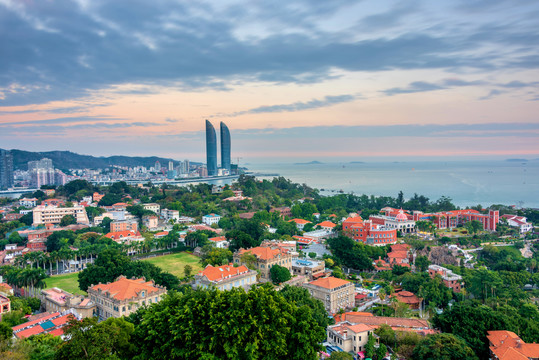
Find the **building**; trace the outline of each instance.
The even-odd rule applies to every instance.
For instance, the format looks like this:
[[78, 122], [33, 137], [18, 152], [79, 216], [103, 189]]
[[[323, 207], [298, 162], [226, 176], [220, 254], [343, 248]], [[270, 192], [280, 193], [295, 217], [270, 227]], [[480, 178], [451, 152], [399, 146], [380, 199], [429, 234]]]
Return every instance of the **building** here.
[[303, 285], [313, 297], [321, 301], [324, 305], [326, 310], [331, 313], [336, 313], [341, 309], [354, 307], [355, 301], [354, 299], [355, 291], [354, 283], [333, 277], [326, 277], [328, 278], [323, 278], [312, 281]]
[[93, 198], [93, 202], [99, 203], [98, 202], [106, 195], [102, 194], [97, 193], [99, 192], [94, 192], [92, 198]]
[[0, 294], [0, 320], [2, 316], [2, 314], [7, 313], [11, 311], [11, 305], [9, 297], [4, 295]]
[[506, 214], [501, 216], [501, 218], [506, 220], [508, 225], [512, 227], [516, 227], [519, 229], [519, 233], [522, 234], [532, 231], [533, 227], [533, 224], [528, 222], [526, 217], [514, 215]]
[[488, 214], [483, 214], [476, 210], [470, 209], [465, 209], [463, 210], [457, 210], [434, 213], [424, 213], [420, 211], [414, 211], [413, 216], [414, 221], [432, 221], [436, 227], [440, 229], [451, 229], [463, 225], [467, 222], [475, 220], [481, 222], [484, 231], [496, 231], [496, 226], [499, 221], [499, 210], [489, 210]]
[[248, 289], [249, 287], [257, 282], [257, 271], [248, 269], [245, 265], [234, 267], [232, 263], [231, 264], [215, 267], [211, 265], [207, 265], [206, 268], [195, 275], [194, 286], [196, 288], [209, 288], [214, 287], [220, 290], [229, 290], [236, 287], [243, 287]]
[[40, 201], [36, 198], [24, 198], [19, 200], [19, 205], [22, 206], [32, 208], [36, 206], [37, 206], [37, 202]]
[[321, 261], [301, 259], [293, 259], [292, 262], [292, 267], [291, 267], [293, 275], [299, 275], [306, 276], [309, 281], [314, 280], [314, 279], [325, 275], [325, 262]]
[[231, 168], [231, 139], [229, 130], [227, 126], [222, 122], [220, 124], [221, 150], [221, 167], [227, 170], [230, 174]]
[[414, 293], [406, 291], [399, 291], [401, 292], [396, 292], [393, 296], [399, 301], [406, 304], [413, 310], [418, 310], [420, 307], [423, 299], [416, 296]]
[[383, 324], [388, 324], [394, 331], [412, 331], [422, 335], [437, 333], [429, 325], [428, 321], [422, 319], [410, 318], [389, 317], [373, 316], [373, 314], [360, 312], [348, 312], [341, 314], [335, 314], [334, 318], [337, 324], [345, 321], [354, 324], [363, 324], [377, 328]]
[[291, 217], [291, 208], [286, 206], [284, 207], [271, 208], [270, 212], [278, 212], [282, 218]]
[[355, 240], [360, 241], [366, 244], [376, 246], [384, 246], [390, 244], [395, 244], [397, 241], [397, 230], [393, 228], [388, 228], [382, 225], [376, 224], [369, 220], [365, 221], [359, 216], [353, 216], [343, 220], [343, 231]]
[[297, 218], [289, 221], [289, 222], [293, 222], [295, 223], [298, 230], [303, 231], [303, 228], [308, 224], [312, 222], [302, 219], [297, 219]]
[[69, 215], [74, 216], [77, 223], [80, 224], [89, 224], [89, 220], [85, 208], [82, 206], [64, 207], [50, 206], [40, 205], [33, 209], [33, 224], [34, 226], [42, 224], [59, 224], [64, 216]]
[[215, 247], [220, 248], [227, 248], [229, 247], [229, 243], [226, 238], [225, 236], [220, 236], [216, 237], [208, 238], [208, 239]]
[[13, 187], [14, 183], [13, 168], [13, 157], [10, 151], [0, 149], [0, 190], [7, 189]]
[[92, 317], [94, 314], [96, 308], [96, 304], [89, 299], [79, 295], [74, 295], [58, 288], [44, 289], [41, 292], [40, 298], [42, 302], [41, 306], [46, 311], [50, 313], [57, 312], [63, 312], [72, 309], [83, 318]]
[[487, 337], [489, 341], [490, 359], [497, 360], [532, 360], [539, 359], [539, 344], [535, 343], [526, 343], [517, 335], [511, 331], [501, 330], [487, 332]]
[[134, 241], [136, 242], [145, 240], [143, 236], [137, 231], [132, 231], [128, 230], [126, 231], [110, 232], [105, 235], [105, 237], [107, 237], [118, 243], [122, 243], [127, 242], [129, 243]]
[[177, 222], [180, 218], [179, 212], [178, 210], [162, 209], [161, 211], [161, 215], [163, 218], [163, 219], [167, 221], [172, 220], [175, 222]]
[[329, 231], [333, 231], [336, 226], [338, 226], [334, 223], [329, 221], [324, 221], [322, 222], [317, 224], [316, 227], [320, 227], [321, 229]]
[[395, 229], [403, 233], [411, 233], [415, 232], [415, 221], [407, 216], [401, 208], [395, 216], [381, 215], [372, 215], [368, 218], [372, 223], [381, 226], [391, 229]]
[[438, 265], [430, 265], [428, 269], [429, 276], [433, 279], [436, 275], [440, 275], [445, 285], [450, 288], [455, 292], [459, 293], [464, 285], [462, 276], [455, 274], [450, 270], [446, 268], [442, 267]]
[[265, 281], [270, 281], [270, 270], [273, 265], [279, 265], [286, 268], [290, 271], [292, 263], [292, 256], [289, 251], [278, 246], [265, 244], [258, 247], [252, 248], [247, 250], [243, 249], [239, 249], [233, 256], [233, 262], [238, 265], [243, 264], [242, 257], [243, 254], [248, 253], [253, 254], [257, 261], [253, 264], [256, 269], [260, 271], [260, 277]]
[[160, 212], [160, 205], [156, 203], [149, 203], [145, 204], [142, 204], [144, 210], [148, 210], [154, 212], [155, 214], [159, 214]]
[[206, 122], [206, 143], [207, 165], [207, 176], [214, 176], [218, 175], [217, 162], [217, 144], [215, 128], [213, 126], [207, 119]]
[[369, 335], [373, 334], [375, 327], [363, 324], [353, 324], [347, 321], [345, 321], [338, 324], [328, 326], [327, 331], [327, 342], [342, 349], [345, 352], [352, 352], [355, 354], [364, 350], [368, 341]]
[[80, 320], [82, 319], [71, 311], [66, 311], [66, 312], [42, 313], [37, 319], [26, 322], [12, 328], [14, 336], [20, 339], [29, 337], [33, 335], [46, 334], [50, 334], [54, 336], [59, 336], [63, 335], [63, 327], [67, 325], [68, 321], [74, 318]]
[[207, 225], [210, 226], [214, 224], [218, 224], [221, 218], [221, 216], [213, 213], [210, 214], [202, 216], [202, 222]]
[[165, 288], [154, 283], [154, 281], [147, 281], [143, 278], [137, 279], [128, 279], [121, 275], [116, 281], [111, 283], [94, 285], [88, 288], [88, 295], [91, 301], [96, 304], [96, 315], [103, 319], [113, 317], [117, 318], [123, 316], [127, 316], [141, 307], [159, 302], [167, 292]]
[[122, 221], [112, 221], [110, 224], [110, 232], [115, 232], [130, 231], [137, 232], [138, 230], [138, 222], [135, 220], [126, 220]]
[[142, 218], [143, 227], [144, 225], [147, 229], [152, 231], [153, 230], [157, 229], [158, 225], [158, 217], [154, 215], [144, 215]]

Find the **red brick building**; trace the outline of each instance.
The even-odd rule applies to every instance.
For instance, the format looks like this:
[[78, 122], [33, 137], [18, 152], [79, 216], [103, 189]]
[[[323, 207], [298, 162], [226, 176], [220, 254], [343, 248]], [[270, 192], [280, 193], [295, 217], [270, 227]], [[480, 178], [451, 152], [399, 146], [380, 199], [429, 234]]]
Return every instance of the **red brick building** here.
[[343, 229], [345, 233], [356, 241], [360, 241], [368, 245], [379, 246], [384, 246], [390, 244], [395, 244], [397, 241], [397, 229], [390, 229], [380, 225], [372, 223], [370, 220], [365, 221], [359, 216], [346, 218], [343, 223]]

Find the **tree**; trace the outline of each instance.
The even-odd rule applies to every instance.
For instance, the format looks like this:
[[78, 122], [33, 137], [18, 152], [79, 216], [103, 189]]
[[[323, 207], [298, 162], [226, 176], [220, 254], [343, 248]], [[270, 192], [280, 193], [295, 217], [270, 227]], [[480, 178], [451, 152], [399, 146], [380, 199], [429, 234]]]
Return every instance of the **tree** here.
[[74, 216], [70, 214], [63, 216], [60, 222], [60, 226], [64, 227], [68, 225], [74, 224], [78, 223], [77, 222]]
[[230, 242], [229, 248], [233, 253], [241, 248], [247, 249], [258, 246], [260, 245], [261, 241], [255, 239], [248, 234], [242, 231], [238, 230], [231, 230], [226, 235], [227, 240]]
[[314, 252], [309, 252], [308, 255], [311, 259], [315, 259], [317, 256], [318, 255]]
[[223, 248], [218, 248], [208, 245], [203, 248], [203, 252], [201, 258], [203, 266], [211, 265], [216, 266], [224, 265], [230, 263], [232, 260], [233, 255], [231, 251], [227, 249]]
[[314, 298], [310, 295], [308, 290], [304, 288], [295, 286], [285, 285], [279, 292], [287, 301], [294, 304], [299, 308], [305, 306], [309, 307], [312, 311], [312, 315], [314, 319], [320, 327], [325, 328], [329, 325], [329, 319], [323, 303], [319, 300]]
[[473, 220], [466, 222], [464, 226], [468, 231], [469, 233], [474, 234], [477, 232], [478, 232], [483, 229], [483, 227], [482, 223], [477, 220]]
[[396, 339], [396, 335], [395, 331], [388, 325], [386, 324], [382, 324], [375, 330], [375, 334], [379, 336], [381, 342], [391, 347], [395, 346]]
[[1, 323], [0, 321], [0, 341], [4, 341], [10, 339], [13, 335], [13, 331], [11, 326], [6, 322], [2, 321]]
[[184, 271], [184, 275], [186, 278], [190, 278], [192, 273], [192, 269], [193, 270], [191, 265], [187, 264], [186, 266], [185, 264], [183, 271]]
[[428, 257], [423, 255], [418, 255], [415, 260], [415, 265], [417, 269], [421, 272], [425, 272], [428, 268], [428, 267], [431, 263], [428, 259]]
[[478, 359], [473, 350], [468, 346], [464, 340], [452, 334], [447, 334], [444, 333], [440, 334], [436, 334], [428, 335], [422, 340], [419, 343], [414, 349], [413, 354], [413, 358], [419, 360], [435, 359], [446, 360], [469, 360]]
[[365, 346], [365, 354], [366, 358], [373, 358], [374, 354], [374, 346], [376, 341], [374, 337], [375, 336], [369, 335], [368, 338], [368, 340]]
[[278, 265], [273, 265], [270, 270], [270, 276], [273, 282], [273, 283], [278, 284], [285, 282], [291, 279], [291, 275], [289, 270], [286, 268], [282, 266]]
[[96, 317], [85, 318], [81, 321], [72, 318], [64, 329], [64, 333], [69, 340], [65, 342], [60, 346], [56, 355], [56, 359], [62, 360], [81, 359], [116, 359], [123, 357], [134, 355], [135, 346], [130, 340], [134, 330], [134, 325], [121, 318], [112, 318], [98, 324]]
[[57, 349], [63, 342], [62, 338], [58, 336], [54, 336], [50, 334], [40, 334], [42, 335], [37, 335], [24, 339], [24, 343], [29, 346], [29, 360], [53, 360], [56, 355]]
[[387, 352], [387, 348], [386, 345], [382, 344], [381, 343], [375, 353], [375, 356], [377, 360], [383, 360]]
[[262, 286], [246, 292], [240, 288], [234, 288], [229, 291], [203, 290], [190, 291], [183, 295], [176, 292], [167, 294], [159, 303], [152, 305], [152, 310], [144, 312], [135, 332], [138, 336], [140, 358], [153, 359], [265, 359], [271, 352], [271, 358], [302, 359], [317, 359], [320, 344], [326, 337], [324, 328], [320, 327], [312, 317], [312, 312], [306, 305], [299, 308], [269, 287]]

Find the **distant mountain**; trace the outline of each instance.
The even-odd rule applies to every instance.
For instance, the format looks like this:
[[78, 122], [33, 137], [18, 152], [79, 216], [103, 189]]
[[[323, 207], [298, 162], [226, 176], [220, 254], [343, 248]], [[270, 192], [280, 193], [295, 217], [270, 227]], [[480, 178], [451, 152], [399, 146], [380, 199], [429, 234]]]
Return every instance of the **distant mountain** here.
[[[138, 166], [152, 167], [156, 161], [160, 162], [162, 166], [167, 166], [169, 161], [178, 161], [173, 159], [156, 157], [155, 156], [147, 157], [114, 156], [106, 157], [96, 157], [88, 155], [82, 155], [68, 151], [33, 152], [15, 149], [11, 150], [13, 157], [13, 161], [14, 169], [27, 170], [27, 162], [48, 158], [52, 160], [54, 167], [62, 170], [71, 169], [79, 169], [88, 168], [93, 169], [102, 168], [106, 168], [112, 165], [127, 166], [131, 167]], [[192, 162], [194, 165], [199, 163]]]
[[293, 165], [310, 165], [323, 164], [322, 162], [316, 161], [310, 161], [312, 162], [302, 163], [296, 163]]

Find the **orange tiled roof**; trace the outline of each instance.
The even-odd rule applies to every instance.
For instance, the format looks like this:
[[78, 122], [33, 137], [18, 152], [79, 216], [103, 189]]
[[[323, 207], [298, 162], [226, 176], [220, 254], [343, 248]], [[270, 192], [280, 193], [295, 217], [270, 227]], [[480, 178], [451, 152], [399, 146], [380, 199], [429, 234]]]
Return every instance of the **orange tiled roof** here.
[[217, 267], [211, 265], [207, 265], [205, 269], [198, 273], [207, 277], [211, 281], [217, 281], [227, 279], [231, 277], [246, 273], [250, 270], [246, 266], [242, 265], [238, 267], [235, 267], [231, 264], [227, 265], [224, 265]]
[[410, 249], [410, 245], [406, 244], [393, 244], [395, 245], [391, 245], [391, 250], [394, 251], [408, 251]]
[[317, 226], [326, 227], [334, 227], [337, 225], [332, 222], [328, 221], [324, 221], [318, 224], [317, 225]]
[[135, 232], [131, 230], [127, 230], [125, 231], [110, 232], [105, 235], [105, 237], [106, 237], [117, 240], [122, 238], [134, 236], [141, 236], [139, 232]]
[[335, 320], [336, 323], [344, 321], [345, 317], [345, 314], [361, 316], [375, 316], [371, 313], [365, 312], [347, 312], [347, 313], [340, 315], [342, 314], [336, 314], [333, 316]]
[[305, 224], [310, 223], [312, 222], [303, 219], [299, 219], [298, 218], [294, 219], [288, 221], [290, 222], [295, 222], [297, 224]]
[[251, 253], [257, 257], [257, 259], [264, 260], [268, 260], [272, 259], [282, 252], [280, 248], [273, 249], [270, 247], [266, 247], [268, 246], [263, 247], [259, 246], [259, 247], [252, 248], [247, 250], [241, 249], [239, 251], [240, 255], [246, 252], [250, 252]]
[[414, 294], [410, 292], [406, 291], [397, 292], [394, 296], [401, 302], [408, 304], [416, 304], [421, 302], [421, 298], [418, 297]]
[[328, 278], [323, 278], [312, 281], [309, 284], [317, 286], [328, 289], [333, 289], [344, 285], [351, 284], [351, 282], [333, 277], [326, 277]]
[[216, 237], [208, 238], [209, 241], [218, 242], [225, 241], [227, 240], [225, 236], [220, 236]]
[[408, 254], [408, 252], [406, 251], [392, 251], [387, 254], [388, 259], [389, 258], [403, 259], [407, 258]]
[[539, 344], [535, 343], [526, 343], [519, 338], [521, 337], [510, 331], [501, 330], [497, 331], [488, 331], [487, 337], [492, 345], [490, 349], [498, 358], [500, 360], [514, 360], [533, 358], [539, 358]]
[[128, 279], [122, 276], [120, 276], [118, 280], [112, 283], [95, 285], [90, 288], [95, 291], [101, 290], [104, 292], [109, 292], [111, 296], [115, 299], [119, 300], [123, 300], [138, 297], [140, 292], [144, 290], [149, 294], [159, 291], [160, 289], [154, 285], [153, 281], [146, 282], [144, 278], [136, 279]]

